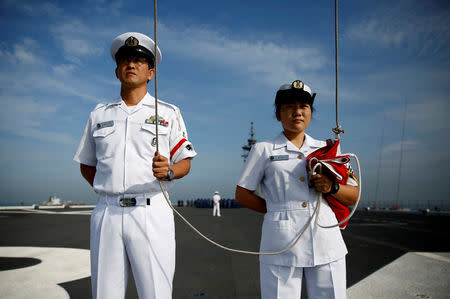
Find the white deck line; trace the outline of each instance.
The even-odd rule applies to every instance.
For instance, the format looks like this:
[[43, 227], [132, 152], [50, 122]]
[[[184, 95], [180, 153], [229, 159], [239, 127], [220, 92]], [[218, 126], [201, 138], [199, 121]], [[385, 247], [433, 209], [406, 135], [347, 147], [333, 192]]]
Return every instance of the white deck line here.
[[349, 299], [356, 299], [363, 298], [367, 299], [384, 298], [402, 299], [411, 298], [431, 298], [436, 299], [445, 298], [450, 298], [450, 252], [411, 252], [405, 254], [359, 282], [348, 289], [347, 294]]

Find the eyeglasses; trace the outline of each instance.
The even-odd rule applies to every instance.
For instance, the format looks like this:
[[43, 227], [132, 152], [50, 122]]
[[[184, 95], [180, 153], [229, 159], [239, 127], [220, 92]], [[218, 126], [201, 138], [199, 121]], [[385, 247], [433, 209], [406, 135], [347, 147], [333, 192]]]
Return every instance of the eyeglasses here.
[[147, 58], [141, 57], [127, 56], [129, 57], [123, 57], [118, 60], [118, 64], [123, 64], [132, 62], [133, 63], [138, 66], [141, 66], [148, 63], [146, 59]]

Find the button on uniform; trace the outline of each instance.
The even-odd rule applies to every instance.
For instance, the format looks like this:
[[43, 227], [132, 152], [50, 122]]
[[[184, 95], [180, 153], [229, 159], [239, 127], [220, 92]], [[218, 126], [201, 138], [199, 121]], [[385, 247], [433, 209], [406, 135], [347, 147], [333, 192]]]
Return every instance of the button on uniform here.
[[305, 208], [306, 208], [308, 204], [306, 203], [308, 202], [302, 202], [302, 207]]
[[305, 177], [301, 176], [303, 177], [300, 177], [300, 181], [303, 182], [305, 181]]

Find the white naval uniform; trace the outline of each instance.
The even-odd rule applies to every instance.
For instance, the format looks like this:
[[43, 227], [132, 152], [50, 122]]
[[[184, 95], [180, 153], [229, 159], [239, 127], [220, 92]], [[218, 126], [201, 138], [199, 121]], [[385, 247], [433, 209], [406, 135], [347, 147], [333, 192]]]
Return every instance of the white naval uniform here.
[[[273, 141], [256, 143], [251, 150], [238, 180], [237, 185], [249, 190], [256, 190], [260, 184], [266, 201], [267, 211], [264, 217], [260, 248], [260, 252], [270, 252], [282, 250], [290, 245], [299, 233], [303, 230], [313, 213], [317, 203], [318, 193], [312, 188], [308, 187], [309, 178], [306, 168], [306, 157], [315, 150], [326, 145], [325, 142], [316, 140], [305, 134], [305, 140], [300, 150], [286, 138], [281, 132]], [[318, 295], [310, 298], [345, 298], [345, 257], [347, 250], [339, 228], [326, 229], [318, 227], [314, 220], [305, 232], [297, 244], [287, 252], [277, 255], [260, 255], [261, 286], [262, 298], [300, 298], [302, 272], [305, 271], [308, 293]], [[337, 224], [337, 219], [326, 201], [322, 199], [318, 222], [323, 225]], [[337, 269], [339, 279], [331, 278], [329, 270], [325, 276], [327, 281], [321, 281], [324, 276], [316, 273], [323, 273], [325, 267], [332, 269]], [[349, 180], [349, 184], [356, 185], [356, 182]]]
[[217, 216], [216, 215], [220, 217], [221, 216], [220, 209], [220, 202], [221, 198], [220, 195], [216, 194], [213, 197], [213, 216]]
[[[79, 163], [96, 167], [96, 171], [93, 188], [100, 196], [99, 202], [91, 215], [91, 265], [93, 298], [124, 298], [130, 266], [133, 272], [138, 292], [140, 298], [172, 298], [172, 284], [175, 267], [175, 236], [173, 214], [165, 201], [157, 180], [153, 175], [152, 164], [155, 151], [155, 115], [154, 98], [147, 93], [136, 106], [128, 107], [120, 98], [117, 102], [106, 104], [99, 104], [91, 113], [74, 159]], [[158, 127], [160, 155], [169, 158], [171, 165], [185, 158], [192, 158], [197, 155], [187, 137], [185, 125], [178, 108], [158, 100], [158, 111], [160, 122]], [[138, 204], [133, 207], [121, 207], [118, 202], [122, 198], [135, 198]], [[163, 182], [167, 190], [173, 182]]]

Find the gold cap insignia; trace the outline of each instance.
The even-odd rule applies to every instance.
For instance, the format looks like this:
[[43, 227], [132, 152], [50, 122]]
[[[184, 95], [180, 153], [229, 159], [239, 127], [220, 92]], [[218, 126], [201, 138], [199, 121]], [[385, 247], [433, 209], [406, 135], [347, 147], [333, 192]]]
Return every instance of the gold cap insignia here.
[[131, 36], [130, 37], [126, 39], [125, 44], [127, 46], [134, 47], [138, 45], [139, 45], [139, 41], [135, 37]]
[[292, 88], [297, 89], [303, 89], [304, 87], [304, 86], [303, 82], [299, 80], [295, 80], [294, 82], [293, 80], [292, 87]]

